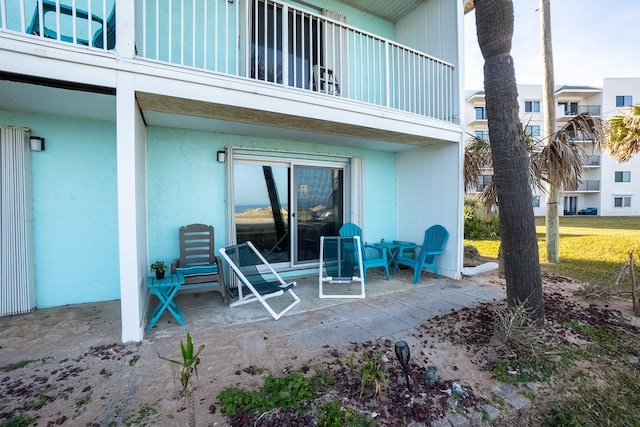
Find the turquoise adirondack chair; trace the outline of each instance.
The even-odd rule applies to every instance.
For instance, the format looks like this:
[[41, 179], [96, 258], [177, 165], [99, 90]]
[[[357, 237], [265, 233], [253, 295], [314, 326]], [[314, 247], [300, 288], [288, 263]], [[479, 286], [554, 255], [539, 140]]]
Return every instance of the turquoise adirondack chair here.
[[[436, 262], [437, 258], [444, 252], [444, 248], [448, 240], [449, 234], [443, 226], [439, 225], [433, 225], [425, 231], [423, 245], [403, 246], [401, 252], [398, 256], [397, 262], [393, 273], [397, 272], [398, 265], [404, 265], [414, 269], [414, 278], [413, 282], [415, 285], [419, 281], [423, 268], [428, 268], [433, 270], [437, 278], [439, 278], [438, 268]], [[409, 251], [411, 255], [408, 255], [407, 249], [414, 251]]]
[[[384, 268], [387, 280], [389, 280], [389, 273], [388, 266], [389, 266], [386, 249], [362, 243], [362, 250], [363, 272], [363, 277], [366, 283], [366, 271], [371, 268], [383, 267]], [[346, 223], [339, 229], [339, 235], [345, 237], [359, 236], [362, 242], [362, 229], [354, 223]], [[370, 255], [374, 253], [374, 257]]]

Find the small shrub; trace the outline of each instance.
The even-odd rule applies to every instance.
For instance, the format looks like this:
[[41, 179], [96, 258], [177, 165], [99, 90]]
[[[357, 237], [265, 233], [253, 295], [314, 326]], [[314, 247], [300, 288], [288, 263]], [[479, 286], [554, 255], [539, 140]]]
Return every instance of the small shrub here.
[[361, 382], [361, 389], [360, 396], [362, 397], [365, 391], [366, 390], [370, 391], [373, 397], [379, 396], [383, 388], [387, 387], [388, 383], [386, 379], [382, 359], [380, 354], [375, 354], [375, 355], [367, 357], [360, 368]]
[[471, 200], [466, 200], [464, 207], [464, 237], [467, 239], [477, 239], [496, 238], [500, 236], [500, 227], [498, 215], [494, 214], [486, 215], [480, 207], [477, 201]]
[[233, 387], [225, 388], [218, 394], [217, 398], [221, 405], [223, 413], [228, 417], [232, 417], [239, 412], [245, 412], [262, 413], [277, 408], [298, 410], [302, 409], [315, 399], [318, 390], [325, 390], [331, 382], [325, 375], [320, 375], [309, 378], [305, 377], [301, 372], [295, 372], [282, 377], [275, 377], [270, 375], [266, 378], [261, 391], [251, 391]]

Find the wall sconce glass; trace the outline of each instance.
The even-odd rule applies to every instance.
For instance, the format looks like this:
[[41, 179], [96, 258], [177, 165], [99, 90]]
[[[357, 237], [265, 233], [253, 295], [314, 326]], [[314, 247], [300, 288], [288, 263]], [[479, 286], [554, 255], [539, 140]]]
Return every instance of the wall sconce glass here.
[[45, 138], [42, 137], [32, 136], [29, 139], [31, 152], [32, 151], [44, 151], [45, 149]]
[[217, 162], [222, 163], [224, 163], [226, 159], [226, 155], [225, 151], [217, 151]]

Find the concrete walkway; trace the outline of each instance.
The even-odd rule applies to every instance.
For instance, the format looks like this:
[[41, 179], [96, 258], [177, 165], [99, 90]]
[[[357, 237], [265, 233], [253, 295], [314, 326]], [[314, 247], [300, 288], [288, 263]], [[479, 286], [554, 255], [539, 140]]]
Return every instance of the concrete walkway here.
[[[297, 279], [296, 293], [302, 302], [277, 321], [273, 320], [259, 302], [233, 308], [224, 305], [221, 298], [215, 293], [177, 295], [176, 301], [185, 314], [186, 329], [197, 328], [212, 324], [233, 324], [252, 323], [256, 330], [261, 330], [273, 337], [286, 337], [290, 345], [309, 347], [328, 345], [341, 345], [398, 336], [415, 327], [421, 322], [433, 316], [445, 314], [458, 309], [505, 298], [505, 292], [502, 286], [482, 281], [481, 277], [457, 281], [445, 278], [438, 279], [426, 272], [418, 285], [412, 285], [412, 271], [400, 271], [387, 282], [382, 273], [370, 270], [366, 287], [366, 299], [320, 299], [318, 295], [318, 280], [316, 276]], [[150, 339], [184, 335], [184, 331], [166, 312], [147, 335]], [[290, 301], [285, 295], [278, 298], [269, 300], [269, 304], [286, 306]]]

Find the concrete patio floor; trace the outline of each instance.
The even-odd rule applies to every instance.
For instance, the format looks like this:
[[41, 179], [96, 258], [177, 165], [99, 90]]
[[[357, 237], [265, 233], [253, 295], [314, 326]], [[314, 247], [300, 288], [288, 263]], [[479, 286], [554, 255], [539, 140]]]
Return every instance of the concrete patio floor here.
[[[412, 285], [412, 271], [400, 271], [387, 282], [381, 272], [370, 270], [366, 287], [366, 299], [319, 299], [317, 276], [298, 278], [295, 291], [302, 301], [279, 320], [273, 320], [259, 302], [232, 308], [225, 304], [218, 292], [179, 293], [174, 299], [184, 312], [185, 327], [180, 326], [169, 313], [165, 312], [149, 333], [145, 333], [144, 340], [151, 343], [176, 343], [189, 332], [194, 336], [207, 337], [207, 341], [233, 340], [234, 326], [243, 334], [250, 332], [284, 340], [290, 352], [294, 348], [306, 348], [339, 345], [381, 339], [403, 339], [418, 324], [434, 316], [445, 314], [458, 309], [505, 298], [504, 287], [478, 276], [457, 281], [446, 278], [437, 279], [430, 273], [424, 273], [418, 285]], [[81, 304], [38, 310], [28, 314], [0, 317], [0, 366], [22, 360], [27, 356], [31, 358], [65, 352], [71, 343], [81, 342], [86, 346], [120, 342], [120, 309], [119, 300], [99, 303]], [[291, 301], [284, 297], [269, 300], [275, 307], [282, 301]], [[151, 296], [149, 311], [157, 304], [156, 296]]]
[[[296, 279], [295, 292], [302, 301], [276, 322], [261, 304], [257, 302], [233, 308], [227, 307], [217, 293], [186, 294], [177, 296], [176, 302], [183, 310], [186, 329], [203, 328], [211, 324], [234, 324], [253, 323], [255, 327], [275, 337], [286, 336], [291, 344], [308, 346], [341, 345], [397, 335], [416, 326], [426, 319], [468, 306], [505, 298], [505, 291], [498, 285], [467, 280], [456, 281], [446, 278], [436, 279], [434, 275], [425, 272], [417, 285], [412, 285], [412, 270], [400, 271], [387, 282], [382, 271], [369, 270], [366, 286], [366, 299], [320, 299], [318, 293], [318, 276], [309, 276]], [[165, 313], [151, 331], [144, 336], [152, 339], [184, 334], [184, 328], [180, 327], [169, 313]], [[290, 303], [291, 299], [286, 295], [268, 300], [277, 311]], [[354, 288], [360, 285], [331, 285]], [[325, 285], [325, 293], [333, 291]], [[350, 291], [343, 288], [335, 293]], [[154, 296], [152, 305], [157, 302]]]

